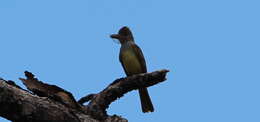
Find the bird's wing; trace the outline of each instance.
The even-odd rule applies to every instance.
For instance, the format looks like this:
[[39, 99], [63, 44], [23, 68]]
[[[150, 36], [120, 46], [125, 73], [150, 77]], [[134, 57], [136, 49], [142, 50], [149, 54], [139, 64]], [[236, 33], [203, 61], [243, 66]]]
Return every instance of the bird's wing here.
[[147, 72], [146, 63], [144, 56], [141, 49], [135, 44], [132, 44], [130, 45], [135, 53], [133, 54], [136, 54], [137, 57], [139, 62], [141, 63], [142, 69], [142, 73], [146, 73]]

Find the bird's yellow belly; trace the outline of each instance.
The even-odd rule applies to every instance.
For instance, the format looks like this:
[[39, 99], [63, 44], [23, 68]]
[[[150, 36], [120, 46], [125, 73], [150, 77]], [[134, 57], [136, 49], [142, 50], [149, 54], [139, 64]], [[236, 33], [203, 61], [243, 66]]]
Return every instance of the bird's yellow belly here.
[[130, 51], [127, 51], [123, 53], [122, 58], [123, 62], [122, 62], [128, 75], [130, 75], [142, 73], [142, 68], [140, 63], [138, 59], [134, 53]]

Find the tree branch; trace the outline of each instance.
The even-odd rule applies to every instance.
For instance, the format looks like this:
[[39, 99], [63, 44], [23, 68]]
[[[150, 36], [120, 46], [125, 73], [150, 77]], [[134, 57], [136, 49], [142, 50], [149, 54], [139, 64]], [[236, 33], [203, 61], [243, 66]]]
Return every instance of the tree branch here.
[[[148, 73], [140, 74], [124, 78], [117, 79], [106, 88], [98, 94], [93, 97], [91, 101], [88, 105], [88, 113], [94, 117], [97, 118], [105, 118], [107, 115], [106, 110], [112, 102], [121, 97], [128, 92], [139, 89], [139, 88], [148, 87], [164, 81], [167, 79], [165, 77], [167, 72], [170, 72], [167, 70], [160, 70], [150, 73]], [[83, 103], [83, 101], [84, 100], [80, 99], [81, 103]]]
[[[4, 81], [0, 79], [0, 116], [13, 121], [16, 122], [47, 122], [45, 121], [52, 122], [84, 122], [82, 121], [89, 122], [97, 122], [99, 121], [93, 119], [89, 116], [74, 109], [69, 108], [65, 106], [64, 105], [52, 100], [45, 97], [39, 97], [28, 92], [8, 84]], [[84, 119], [80, 118], [79, 117], [79, 116], [84, 117]]]
[[[112, 116], [108, 116], [106, 110], [112, 102], [121, 97], [126, 93], [140, 88], [152, 86], [163, 81], [167, 79], [165, 77], [168, 70], [160, 70], [151, 73], [147, 73], [136, 75], [129, 77], [117, 79], [101, 92], [97, 94], [92, 94], [85, 97], [76, 102], [72, 94], [69, 92], [57, 86], [44, 83], [36, 78], [35, 79], [33, 73], [25, 72], [27, 79], [20, 78], [28, 89], [34, 93], [33, 94], [23, 89], [17, 85], [12, 81], [6, 81], [0, 78], [0, 116], [15, 122], [78, 122], [97, 122], [101, 120], [104, 122], [127, 122], [127, 120], [116, 115]], [[90, 100], [89, 104], [85, 106], [81, 105], [85, 102]]]
[[28, 89], [37, 95], [41, 97], [46, 97], [51, 98], [54, 100], [56, 100], [69, 107], [77, 109], [80, 109], [80, 107], [79, 105], [71, 93], [55, 85], [50, 85], [41, 81], [40, 81], [36, 78], [35, 78], [33, 74], [27, 71], [25, 71], [25, 73], [26, 79], [20, 78], [19, 78], [27, 88]]

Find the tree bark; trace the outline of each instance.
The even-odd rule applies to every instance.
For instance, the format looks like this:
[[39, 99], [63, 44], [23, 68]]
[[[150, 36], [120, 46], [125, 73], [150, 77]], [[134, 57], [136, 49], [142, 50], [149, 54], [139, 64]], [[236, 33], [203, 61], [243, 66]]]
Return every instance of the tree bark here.
[[[107, 115], [106, 109], [108, 108], [111, 103], [128, 92], [141, 88], [151, 86], [166, 80], [165, 76], [168, 70], [161, 70], [149, 73], [140, 74], [124, 78], [117, 79], [101, 92], [96, 94], [91, 94], [87, 96], [82, 98], [77, 102], [71, 93], [57, 86], [44, 83], [35, 78], [33, 74], [25, 72], [27, 79], [21, 79], [26, 86], [30, 91], [25, 90], [18, 86], [12, 81], [6, 81], [0, 78], [0, 116], [5, 118], [14, 122], [97, 122], [101, 121], [106, 122], [127, 122], [127, 120], [123, 118], [116, 115], [111, 116]], [[87, 101], [90, 101], [88, 105], [84, 106], [83, 103]]]

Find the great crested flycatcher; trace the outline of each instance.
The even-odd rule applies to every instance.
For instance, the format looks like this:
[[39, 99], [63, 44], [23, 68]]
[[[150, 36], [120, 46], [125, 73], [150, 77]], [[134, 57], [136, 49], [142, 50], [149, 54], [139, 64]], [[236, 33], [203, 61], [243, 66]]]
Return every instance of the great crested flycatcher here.
[[[111, 37], [119, 40], [121, 45], [119, 57], [119, 59], [122, 65], [127, 76], [135, 75], [136, 74], [145, 73], [147, 72], [146, 63], [142, 52], [140, 48], [135, 44], [133, 36], [129, 28], [125, 26], [126, 27], [123, 27], [119, 30], [118, 34], [112, 34]], [[139, 90], [139, 94], [141, 102], [142, 110], [144, 113], [149, 112], [153, 112], [154, 110], [152, 102], [149, 96], [149, 94], [147, 88], [140, 88]]]

